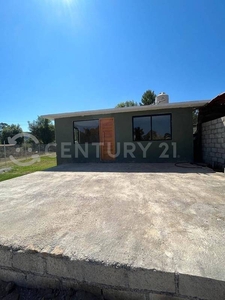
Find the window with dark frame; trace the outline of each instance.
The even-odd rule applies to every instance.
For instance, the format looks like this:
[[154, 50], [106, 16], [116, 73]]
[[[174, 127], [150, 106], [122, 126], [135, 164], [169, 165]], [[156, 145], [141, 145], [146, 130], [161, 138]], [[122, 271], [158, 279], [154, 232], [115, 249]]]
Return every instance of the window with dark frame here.
[[133, 117], [133, 139], [134, 141], [165, 140], [169, 140], [172, 138], [171, 125], [171, 114], [166, 114], [162, 115], [142, 116]]
[[99, 120], [87, 120], [83, 121], [74, 121], [74, 140], [75, 144], [76, 142], [81, 144], [88, 143], [98, 143], [99, 141]]
[[150, 116], [145, 116], [141, 117], [134, 117], [133, 120], [133, 128], [134, 140], [137, 141], [144, 141], [151, 140], [151, 121]]

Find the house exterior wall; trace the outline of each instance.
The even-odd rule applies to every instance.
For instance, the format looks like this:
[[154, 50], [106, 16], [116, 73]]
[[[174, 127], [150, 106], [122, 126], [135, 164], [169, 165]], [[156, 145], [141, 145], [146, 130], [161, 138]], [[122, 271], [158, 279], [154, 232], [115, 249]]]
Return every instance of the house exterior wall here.
[[[117, 156], [115, 160], [117, 162], [173, 162], [182, 161], [193, 162], [193, 136], [192, 113], [192, 108], [184, 108], [180, 109], [164, 110], [139, 112], [110, 114], [106, 115], [98, 115], [79, 117], [74, 117], [58, 119], [55, 119], [57, 151], [57, 164], [80, 162], [99, 162], [100, 158], [96, 156], [96, 145], [88, 144], [86, 146], [88, 150], [88, 157], [85, 158], [78, 150], [79, 155], [75, 154], [76, 148], [77, 146], [85, 149], [85, 146], [81, 144], [78, 145], [74, 143], [73, 122], [76, 121], [90, 120], [113, 117], [115, 124], [115, 132], [116, 152]], [[160, 115], [163, 114], [171, 114], [172, 118], [172, 140], [148, 141], [137, 142], [133, 141], [132, 118], [135, 116]], [[134, 144], [135, 150], [132, 158], [128, 152], [127, 157], [124, 157], [124, 150], [126, 153], [126, 147], [131, 148]], [[151, 144], [146, 153], [146, 157], [143, 157], [143, 151], [140, 146], [140, 145], [145, 148], [150, 141]], [[64, 152], [66, 148], [68, 152]]]
[[209, 165], [209, 166], [216, 167], [225, 167], [225, 117], [222, 117], [217, 119], [206, 122], [202, 124], [202, 149], [203, 161]]

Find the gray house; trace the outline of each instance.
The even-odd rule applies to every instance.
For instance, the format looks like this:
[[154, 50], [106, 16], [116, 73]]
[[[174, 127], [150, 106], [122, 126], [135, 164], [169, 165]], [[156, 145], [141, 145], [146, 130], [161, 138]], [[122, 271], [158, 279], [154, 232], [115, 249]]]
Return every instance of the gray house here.
[[55, 120], [57, 151], [57, 164], [81, 162], [165, 162], [192, 162], [194, 157], [193, 136], [193, 119], [192, 114], [194, 109], [198, 109], [208, 104], [210, 101], [194, 101], [175, 103], [169, 103], [156, 101], [157, 105], [139, 106], [77, 112], [46, 115], [42, 117]]

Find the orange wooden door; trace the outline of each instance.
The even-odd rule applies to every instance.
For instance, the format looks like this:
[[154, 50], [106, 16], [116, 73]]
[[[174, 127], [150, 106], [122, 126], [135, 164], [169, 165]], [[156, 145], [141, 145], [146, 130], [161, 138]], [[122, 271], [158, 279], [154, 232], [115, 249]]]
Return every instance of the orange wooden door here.
[[110, 161], [115, 159], [115, 137], [114, 122], [114, 118], [104, 118], [100, 119], [100, 126], [99, 130], [100, 134], [100, 154], [101, 160], [107, 161], [110, 160]]

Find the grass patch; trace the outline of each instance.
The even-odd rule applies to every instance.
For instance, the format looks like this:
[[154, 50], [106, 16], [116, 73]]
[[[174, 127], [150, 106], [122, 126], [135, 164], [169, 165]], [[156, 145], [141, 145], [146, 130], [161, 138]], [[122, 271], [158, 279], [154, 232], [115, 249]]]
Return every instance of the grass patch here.
[[[31, 173], [38, 171], [40, 171], [56, 166], [56, 157], [54, 156], [41, 156], [40, 158], [40, 162], [36, 162], [33, 164], [29, 166], [20, 166], [13, 164], [10, 165], [11, 168], [13, 168], [9, 171], [0, 174], [0, 181], [2, 181], [17, 177]], [[23, 160], [21, 161], [22, 163], [31, 161], [31, 159], [26, 159], [28, 160]]]

